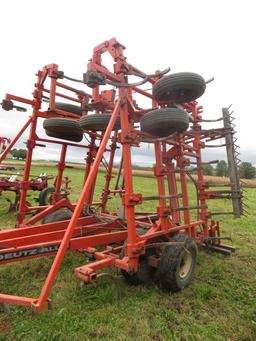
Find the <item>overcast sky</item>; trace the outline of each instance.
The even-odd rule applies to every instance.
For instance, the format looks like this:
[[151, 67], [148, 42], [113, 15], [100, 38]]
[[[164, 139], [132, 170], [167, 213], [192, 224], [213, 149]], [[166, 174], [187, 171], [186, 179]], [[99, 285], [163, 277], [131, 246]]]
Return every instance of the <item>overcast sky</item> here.
[[[35, 73], [46, 64], [55, 63], [68, 75], [79, 78], [86, 69], [86, 65], [94, 46], [114, 36], [127, 48], [125, 52], [129, 62], [148, 73], [171, 66], [172, 72], [188, 71], [200, 73], [206, 80], [214, 76], [216, 80], [209, 84], [204, 95], [200, 100], [204, 107], [207, 118], [216, 118], [221, 116], [221, 108], [233, 104], [236, 121], [242, 161], [250, 161], [256, 166], [256, 150], [255, 134], [256, 118], [254, 101], [256, 72], [255, 34], [256, 30], [255, 11], [255, 1], [190, 1], [172, 1], [168, 0], [148, 1], [71, 1], [26, 1], [0, 1], [1, 62], [0, 67], [0, 98], [4, 97], [6, 92], [30, 98], [35, 81]], [[0, 111], [0, 136], [13, 137], [28, 117], [28, 113], [6, 112]], [[45, 149], [36, 149], [35, 158], [56, 159], [58, 154], [58, 145]], [[134, 161], [140, 160], [143, 155], [143, 163], [151, 163], [149, 146], [145, 146], [135, 152]], [[207, 152], [206, 159], [224, 158], [224, 151], [219, 150]], [[81, 160], [81, 151], [72, 151], [70, 158], [77, 161]]]

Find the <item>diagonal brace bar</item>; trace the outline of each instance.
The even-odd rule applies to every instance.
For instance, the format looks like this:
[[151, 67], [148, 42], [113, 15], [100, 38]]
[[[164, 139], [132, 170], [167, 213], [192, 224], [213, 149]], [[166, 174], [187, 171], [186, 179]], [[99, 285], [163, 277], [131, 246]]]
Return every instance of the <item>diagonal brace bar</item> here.
[[105, 150], [117, 117], [118, 116], [121, 103], [121, 99], [119, 99], [116, 104], [107, 128], [104, 135], [96, 156], [94, 163], [84, 185], [81, 195], [73, 214], [57, 253], [52, 265], [40, 294], [39, 298], [36, 304], [35, 303], [35, 308], [41, 310], [49, 295], [62, 262], [75, 227], [82, 211], [83, 207], [89, 199], [88, 196], [95, 177], [97, 173], [101, 160]]

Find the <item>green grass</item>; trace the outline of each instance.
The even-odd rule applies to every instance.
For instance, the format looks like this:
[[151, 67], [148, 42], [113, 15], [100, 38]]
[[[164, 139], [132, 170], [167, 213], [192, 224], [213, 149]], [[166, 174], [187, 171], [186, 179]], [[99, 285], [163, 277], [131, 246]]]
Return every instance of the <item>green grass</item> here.
[[[189, 287], [177, 294], [164, 293], [156, 285], [130, 286], [115, 272], [116, 278], [103, 277], [96, 286], [86, 286], [80, 287], [79, 282], [73, 274], [73, 268], [86, 262], [82, 254], [67, 254], [52, 292], [53, 308], [33, 318], [28, 309], [12, 306], [9, 314], [0, 314], [0, 340], [6, 341], [11, 340], [109, 340], [220, 340], [256, 341], [256, 190], [248, 188], [247, 193], [250, 216], [235, 220], [230, 216], [220, 216], [223, 235], [232, 237], [233, 242], [237, 249], [236, 253], [230, 257], [203, 251], [199, 253], [197, 268], [193, 281]], [[52, 259], [44, 257], [36, 260], [11, 264], [0, 267], [0, 292], [36, 297], [40, 291], [41, 285], [50, 267]], [[135, 192], [141, 192], [145, 195], [156, 194], [156, 181], [151, 178], [135, 177]], [[15, 215], [6, 213], [8, 205], [4, 198], [12, 194], [3, 194], [0, 198], [0, 228], [14, 227]], [[71, 197], [74, 201], [81, 191], [83, 175], [82, 170], [67, 169], [66, 174], [72, 179], [72, 190]], [[211, 206], [218, 211], [231, 209], [229, 201], [216, 201], [211, 201]], [[104, 179], [101, 172], [98, 177], [96, 189], [98, 194]], [[145, 210], [152, 209], [157, 202], [147, 202], [141, 207]], [[114, 209], [117, 205], [117, 200], [113, 199], [109, 209]], [[194, 192], [193, 185], [189, 184], [189, 191], [192, 198]], [[53, 171], [53, 167], [43, 169], [50, 175]], [[33, 167], [33, 174], [40, 172], [39, 168]], [[37, 193], [33, 192], [30, 196], [30, 202]]]

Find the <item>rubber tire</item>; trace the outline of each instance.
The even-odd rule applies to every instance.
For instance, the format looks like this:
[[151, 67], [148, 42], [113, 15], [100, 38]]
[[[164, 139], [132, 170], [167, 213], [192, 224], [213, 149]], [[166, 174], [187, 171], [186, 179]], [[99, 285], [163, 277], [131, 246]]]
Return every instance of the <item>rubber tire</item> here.
[[149, 112], [143, 115], [140, 122], [141, 130], [149, 133], [154, 135], [158, 137], [166, 137], [176, 132], [180, 132], [184, 131], [188, 128], [189, 124], [189, 118], [188, 114], [184, 110], [177, 108], [163, 108], [161, 109], [157, 109]]
[[[177, 292], [180, 291], [190, 284], [195, 269], [198, 250], [195, 241], [191, 238], [185, 235], [181, 234], [176, 234], [172, 239], [172, 241], [181, 242], [185, 242], [185, 246], [178, 246], [170, 245], [165, 248], [159, 262], [158, 269], [158, 275], [159, 283], [162, 289], [173, 292]], [[191, 253], [192, 257], [192, 261], [191, 266], [188, 273], [184, 278], [180, 277], [179, 272], [181, 264], [182, 259], [186, 251], [184, 247]]]
[[39, 194], [38, 201], [40, 206], [45, 206], [51, 204], [47, 199], [47, 198], [50, 193], [54, 193], [55, 189], [54, 187], [47, 187], [43, 189], [42, 189]]
[[83, 138], [83, 132], [80, 127], [78, 123], [78, 121], [70, 119], [60, 118], [52, 118], [44, 120], [43, 125], [44, 128], [47, 135], [51, 137], [58, 138], [71, 141], [80, 142]]
[[206, 84], [204, 78], [198, 74], [189, 72], [182, 72], [168, 75], [163, 77], [156, 82], [153, 87], [153, 96], [158, 102], [163, 101], [171, 101], [177, 103], [183, 103], [193, 101], [202, 96], [206, 88]]
[[[155, 250], [151, 248], [146, 250], [146, 255], [143, 255], [139, 257], [139, 263], [138, 270], [136, 273], [132, 272], [128, 272], [122, 269], [121, 268], [121, 273], [128, 283], [135, 285], [144, 284], [149, 282], [152, 281], [154, 275], [155, 269], [148, 264], [147, 261], [147, 256], [153, 255]], [[137, 231], [138, 235], [142, 235], [146, 233], [146, 231], [144, 230], [139, 230]], [[123, 248], [120, 254], [120, 258], [124, 258], [124, 251]], [[127, 242], [126, 240], [124, 244], [128, 243]]]
[[45, 217], [42, 221], [43, 224], [51, 223], [54, 222], [63, 221], [71, 219], [73, 213], [70, 209], [66, 208], [61, 208], [51, 213]]
[[[80, 127], [84, 130], [93, 131], [105, 131], [108, 125], [109, 121], [111, 117], [111, 114], [94, 114], [92, 115], [84, 116], [80, 118], [79, 123]], [[113, 130], [119, 130], [121, 127], [120, 119], [118, 116], [114, 125]]]
[[75, 114], [79, 115], [80, 117], [82, 113], [82, 109], [81, 106], [79, 106], [71, 104], [60, 102], [56, 102], [55, 105], [56, 109], [58, 109]]

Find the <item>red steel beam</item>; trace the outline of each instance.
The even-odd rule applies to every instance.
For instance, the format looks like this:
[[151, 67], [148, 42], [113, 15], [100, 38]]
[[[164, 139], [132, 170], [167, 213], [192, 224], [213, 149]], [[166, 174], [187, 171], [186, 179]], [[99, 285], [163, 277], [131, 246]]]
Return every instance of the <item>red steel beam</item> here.
[[0, 294], [0, 302], [3, 302], [7, 304], [14, 304], [20, 306], [21, 306], [34, 307], [32, 306], [36, 303], [36, 299], [32, 298], [25, 297], [12, 295], [2, 294]]
[[16, 136], [4, 151], [0, 156], [0, 162], [4, 160], [7, 155], [11, 150], [18, 140], [22, 135], [27, 128], [31, 123], [32, 121], [32, 117], [29, 118], [29, 119], [22, 128]]
[[120, 110], [121, 100], [119, 99], [116, 104], [115, 108], [113, 112], [107, 128], [103, 137], [95, 159], [89, 174], [86, 180], [79, 200], [73, 214], [62, 241], [59, 249], [47, 277], [41, 292], [36, 306], [39, 307], [43, 306], [44, 302], [47, 300], [56, 277], [60, 266], [62, 262], [67, 249], [68, 244], [73, 233], [74, 228], [80, 215], [84, 205], [88, 199], [88, 192], [90, 192], [90, 187], [92, 186], [93, 182], [98, 170], [101, 160], [109, 139], [111, 133]]
[[[4, 230], [0, 231], [0, 245], [2, 245], [6, 239], [13, 239], [13, 240], [32, 235], [36, 236], [37, 234], [41, 234], [51, 232], [62, 230], [66, 230], [67, 227], [69, 223], [69, 221], [57, 221], [59, 222], [47, 223], [49, 224], [44, 224], [33, 226], [28, 226], [17, 229]], [[94, 216], [87, 216], [85, 217], [81, 217], [78, 219], [77, 226], [89, 225], [90, 224], [98, 222], [97, 218]]]

